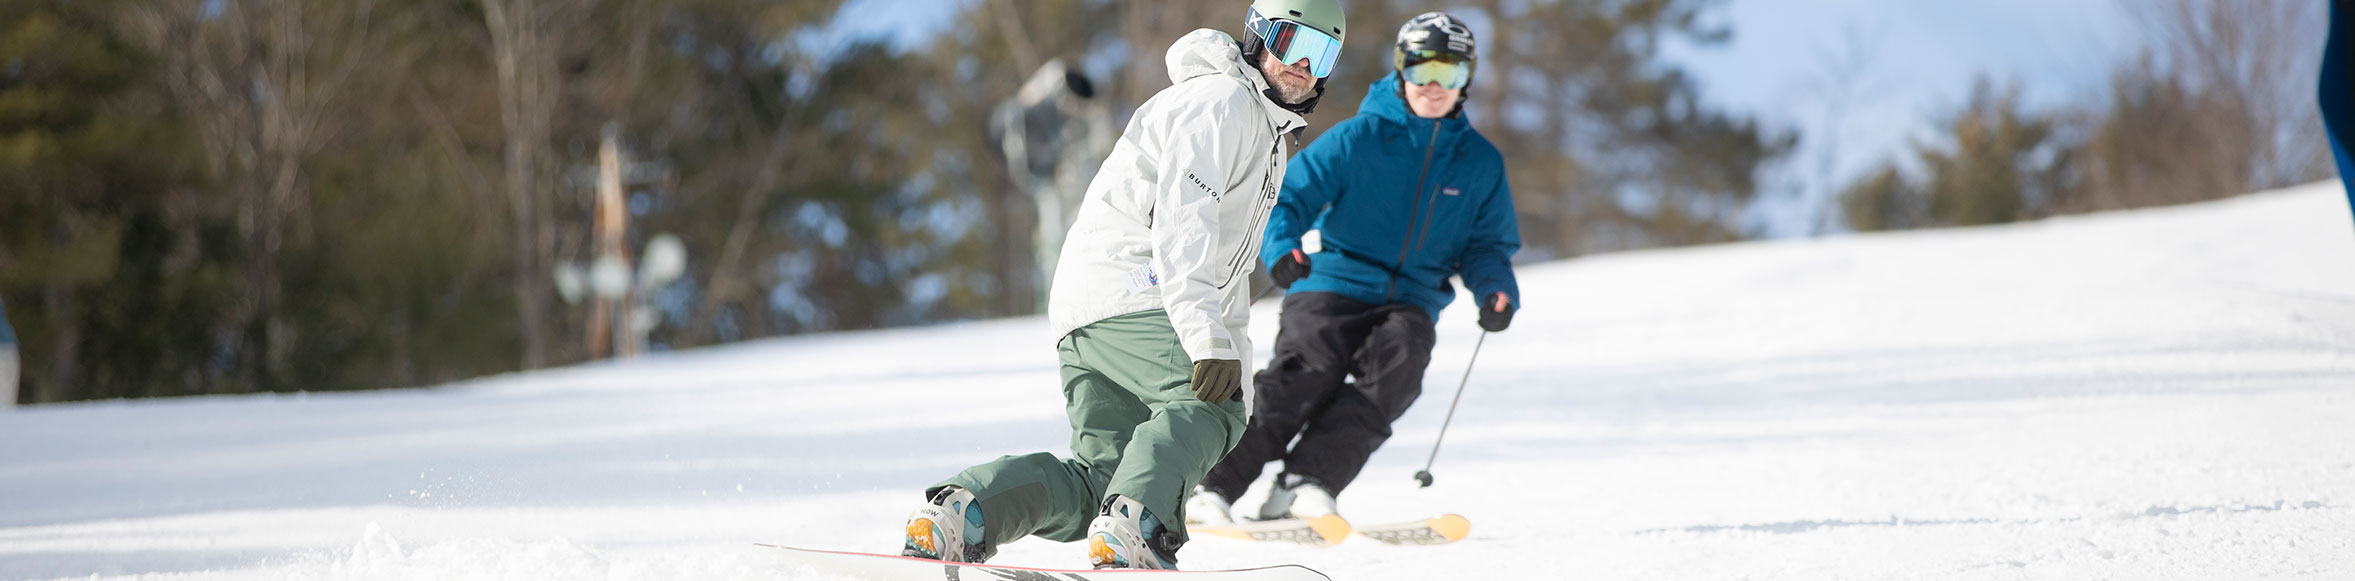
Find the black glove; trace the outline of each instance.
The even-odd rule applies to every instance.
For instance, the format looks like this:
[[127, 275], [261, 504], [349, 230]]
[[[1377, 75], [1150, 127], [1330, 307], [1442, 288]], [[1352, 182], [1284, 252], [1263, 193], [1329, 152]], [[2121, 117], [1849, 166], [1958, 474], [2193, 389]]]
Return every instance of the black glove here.
[[1497, 292], [1480, 303], [1479, 314], [1479, 326], [1489, 332], [1501, 332], [1507, 328], [1513, 315], [1517, 308], [1512, 305], [1508, 296], [1502, 292]]
[[1194, 392], [1201, 401], [1214, 403], [1226, 401], [1240, 401], [1241, 361], [1232, 359], [1206, 359], [1195, 361], [1191, 385]]
[[1276, 286], [1288, 289], [1292, 284], [1310, 273], [1311, 267], [1309, 260], [1302, 251], [1296, 248], [1276, 261], [1270, 270], [1270, 275]]

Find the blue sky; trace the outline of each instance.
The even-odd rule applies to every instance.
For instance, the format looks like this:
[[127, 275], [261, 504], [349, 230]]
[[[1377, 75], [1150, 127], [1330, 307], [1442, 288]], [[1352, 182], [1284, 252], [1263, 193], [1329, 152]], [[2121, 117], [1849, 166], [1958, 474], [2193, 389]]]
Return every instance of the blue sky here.
[[[2109, 65], [2138, 51], [2141, 43], [2125, 0], [1974, 0], [1952, 1], [1831, 0], [1729, 0], [1711, 15], [1734, 28], [1731, 42], [1713, 47], [1667, 46], [1666, 56], [1700, 81], [1708, 101], [1725, 109], [1754, 115], [1771, 124], [1799, 129], [1805, 137], [1798, 155], [1767, 178], [1770, 185], [1752, 219], [1771, 237], [1805, 235], [1833, 191], [1883, 161], [1905, 154], [1913, 141], [1932, 135], [1935, 116], [1958, 107], [1979, 75], [2016, 82], [2029, 106], [2052, 107], [2104, 91]], [[959, 11], [975, 0], [850, 0], [844, 14], [888, 12], [890, 19], [838, 18], [824, 35], [836, 38], [886, 35], [903, 48], [921, 45], [952, 27]], [[1844, 85], [1851, 96], [1837, 127], [1827, 121], [1828, 105]], [[1842, 61], [1858, 63], [1846, 85], [1826, 81]], [[1827, 180], [1820, 162], [1828, 157], [1833, 161]]]
[[[965, 8], [973, 4], [976, 0], [850, 0], [845, 3], [832, 24], [828, 26], [828, 34], [841, 39], [878, 36], [889, 36], [896, 47], [904, 50], [928, 43], [932, 37], [946, 32]], [[854, 18], [849, 16], [884, 14], [889, 18]]]
[[[1667, 54], [1700, 81], [1709, 102], [1805, 132], [1798, 156], [1771, 178], [1783, 184], [1775, 199], [1760, 205], [1758, 217], [1772, 236], [1803, 235], [1829, 193], [1885, 160], [1906, 154], [1912, 142], [1933, 135], [1935, 118], [1960, 106], [1978, 75], [2016, 83], [2026, 104], [2040, 108], [2058, 107], [2106, 91], [2109, 66], [2141, 49], [2141, 37], [2124, 3], [2111, 0], [1978, 0], [1954, 2], [1863, 0], [1732, 0], [1714, 16], [1732, 25], [1735, 37], [1726, 45], [1704, 48], [1671, 46]], [[1848, 87], [1847, 113], [1834, 127], [1827, 115], [1842, 86]], [[1829, 188], [1817, 183], [1827, 146], [1837, 142]], [[1840, 68], [1854, 70], [1846, 84], [1832, 82]]]

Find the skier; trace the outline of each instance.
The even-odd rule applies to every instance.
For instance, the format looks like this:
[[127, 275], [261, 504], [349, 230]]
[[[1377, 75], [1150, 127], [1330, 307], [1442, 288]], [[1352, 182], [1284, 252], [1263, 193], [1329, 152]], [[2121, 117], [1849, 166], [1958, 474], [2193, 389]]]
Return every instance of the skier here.
[[2355, 208], [2355, 161], [2348, 148], [2355, 143], [2355, 112], [2355, 79], [2349, 76], [2355, 73], [2355, 0], [2331, 0], [2328, 33], [2319, 81], [2319, 105], [2339, 173], [2351, 206]]
[[[1238, 446], [1206, 476], [1186, 510], [1198, 523], [1231, 523], [1230, 505], [1273, 459], [1285, 461], [1258, 518], [1306, 518], [1336, 513], [1334, 496], [1351, 483], [1374, 451], [1391, 435], [1390, 425], [1417, 399], [1435, 340], [1435, 318], [1455, 297], [1448, 278], [1457, 274], [1477, 299], [1479, 326], [1487, 332], [1504, 331], [1520, 304], [1510, 259], [1521, 243], [1500, 153], [1465, 120], [1461, 104], [1477, 63], [1473, 35], [1462, 22], [1447, 13], [1431, 12], [1413, 18], [1398, 30], [1391, 73], [1374, 83], [1356, 116], [1336, 125], [1292, 159], [1279, 202], [1272, 213], [1261, 253], [1277, 286], [1287, 287], [1272, 363], [1258, 374], [1254, 413]], [[1301, 236], [1312, 227], [1321, 233], [1322, 249], [1312, 254], [1303, 251]]]
[[1171, 569], [1187, 536], [1182, 524], [1185, 495], [1240, 436], [1249, 410], [1248, 278], [1263, 226], [1282, 184], [1288, 147], [1280, 138], [1302, 129], [1341, 48], [1343, 13], [1338, 0], [1256, 0], [1247, 11], [1247, 40], [1240, 42], [1217, 30], [1196, 30], [1175, 43], [1165, 57], [1173, 85], [1141, 104], [1089, 187], [1061, 252], [1048, 299], [1073, 437], [1070, 460], [1046, 453], [1001, 457], [926, 488], [927, 501], [907, 520], [904, 555], [951, 561], [984, 562], [1001, 544], [1029, 535], [1065, 542], [1087, 538], [1090, 563], [1097, 568]]

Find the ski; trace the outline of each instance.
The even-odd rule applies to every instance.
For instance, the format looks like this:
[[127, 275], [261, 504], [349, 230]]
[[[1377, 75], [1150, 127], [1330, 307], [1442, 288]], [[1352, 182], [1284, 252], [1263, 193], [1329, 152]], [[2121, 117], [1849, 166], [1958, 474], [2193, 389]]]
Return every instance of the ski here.
[[1194, 534], [1203, 534], [1254, 541], [1278, 541], [1312, 545], [1327, 545], [1339, 543], [1351, 533], [1353, 527], [1339, 515], [1325, 515], [1306, 519], [1280, 519], [1261, 521], [1242, 521], [1227, 525], [1189, 525], [1188, 532]]
[[1289, 542], [1310, 545], [1326, 545], [1337, 544], [1353, 533], [1391, 545], [1437, 545], [1460, 541], [1468, 536], [1470, 524], [1467, 518], [1456, 514], [1445, 514], [1434, 518], [1361, 526], [1353, 525], [1337, 516], [1318, 517], [1314, 519], [1281, 519], [1261, 521], [1245, 521], [1231, 525], [1210, 526], [1194, 525], [1189, 527], [1189, 532], [1247, 540]]
[[1454, 514], [1446, 514], [1436, 517], [1422, 520], [1372, 525], [1356, 528], [1354, 532], [1384, 543], [1396, 545], [1435, 545], [1451, 543], [1467, 537], [1471, 526], [1467, 518]]
[[792, 561], [825, 573], [872, 581], [1118, 581], [1188, 580], [1209, 581], [1332, 581], [1328, 576], [1301, 565], [1284, 565], [1239, 569], [1189, 571], [1183, 570], [1061, 569], [958, 563], [886, 554], [823, 550], [767, 544], [756, 544], [763, 547], [783, 549]]

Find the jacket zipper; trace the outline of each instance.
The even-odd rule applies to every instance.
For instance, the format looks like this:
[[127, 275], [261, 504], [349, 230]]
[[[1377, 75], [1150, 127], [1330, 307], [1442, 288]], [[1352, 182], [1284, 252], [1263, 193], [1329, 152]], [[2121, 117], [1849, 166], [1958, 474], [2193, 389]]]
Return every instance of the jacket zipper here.
[[[1426, 153], [1418, 174], [1415, 204], [1410, 212], [1409, 229], [1403, 236], [1396, 266], [1391, 270], [1389, 284], [1385, 294], [1385, 304], [1395, 300], [1396, 285], [1411, 245], [1418, 239], [1416, 221], [1418, 216], [1422, 216], [1424, 192], [1429, 166], [1436, 148], [1440, 120], [1435, 119], [1432, 123], [1432, 131], [1426, 147]], [[1427, 224], [1429, 216], [1423, 216]]]

